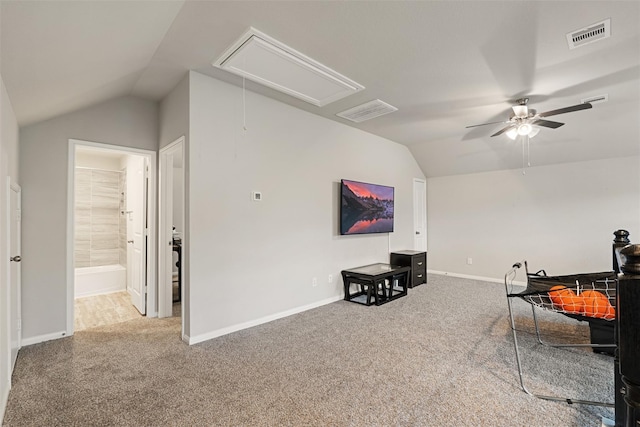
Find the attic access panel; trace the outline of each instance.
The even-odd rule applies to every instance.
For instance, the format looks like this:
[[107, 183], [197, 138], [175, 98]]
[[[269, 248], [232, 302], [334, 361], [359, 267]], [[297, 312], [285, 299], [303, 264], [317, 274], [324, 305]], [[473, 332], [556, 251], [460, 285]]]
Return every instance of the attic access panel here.
[[244, 77], [253, 81], [321, 107], [364, 89], [363, 86], [276, 40], [253, 28], [249, 28], [247, 32], [218, 58], [213, 62], [214, 66]]

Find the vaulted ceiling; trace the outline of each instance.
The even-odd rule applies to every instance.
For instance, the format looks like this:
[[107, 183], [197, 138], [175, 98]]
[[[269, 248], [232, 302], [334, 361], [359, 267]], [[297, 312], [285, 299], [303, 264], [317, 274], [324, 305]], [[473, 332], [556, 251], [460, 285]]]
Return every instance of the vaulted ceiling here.
[[[489, 137], [504, 125], [498, 124], [467, 129], [468, 125], [505, 120], [512, 114], [511, 107], [519, 97], [529, 97], [529, 106], [541, 112], [576, 104], [591, 96], [608, 94], [608, 102], [594, 105], [593, 109], [556, 116], [552, 119], [566, 124], [558, 129], [543, 128], [529, 145], [532, 166], [636, 155], [640, 153], [640, 1], [338, 1], [1, 1], [1, 74], [21, 127], [116, 97], [130, 95], [161, 101], [190, 69], [241, 86], [241, 78], [210, 66], [250, 25], [365, 86], [365, 90], [320, 108], [248, 81], [247, 88], [318, 115], [407, 145], [428, 177], [522, 167], [522, 143], [503, 136]], [[377, 98], [399, 108], [393, 113], [358, 124], [337, 117], [335, 113]], [[570, 50], [565, 34], [611, 18], [611, 37]]]

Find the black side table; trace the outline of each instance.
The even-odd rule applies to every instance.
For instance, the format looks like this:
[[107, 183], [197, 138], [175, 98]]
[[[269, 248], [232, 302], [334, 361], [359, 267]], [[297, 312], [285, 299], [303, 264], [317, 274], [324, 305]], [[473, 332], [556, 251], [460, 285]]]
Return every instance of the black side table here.
[[390, 253], [390, 262], [392, 265], [407, 266], [411, 267], [409, 286], [411, 288], [427, 282], [426, 265], [427, 267], [426, 252], [410, 250], [404, 250]]
[[[410, 268], [391, 265], [382, 263], [378, 263], [341, 271], [342, 273], [345, 295], [343, 300], [368, 305], [374, 304], [380, 305], [401, 297], [407, 295], [407, 287]], [[351, 291], [352, 284], [356, 289], [355, 293]]]

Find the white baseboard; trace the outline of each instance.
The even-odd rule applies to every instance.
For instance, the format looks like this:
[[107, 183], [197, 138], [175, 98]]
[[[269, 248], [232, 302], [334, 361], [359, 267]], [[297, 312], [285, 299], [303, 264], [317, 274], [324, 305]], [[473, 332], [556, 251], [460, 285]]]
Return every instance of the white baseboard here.
[[52, 340], [63, 338], [67, 336], [66, 331], [60, 331], [58, 332], [31, 337], [26, 338], [22, 338], [21, 343], [21, 348], [26, 346], [40, 343]]
[[9, 393], [11, 386], [11, 381], [10, 379], [0, 386], [1, 387], [0, 394], [0, 420], [3, 420], [6, 409], [6, 408], [8, 401]]
[[[432, 270], [427, 270], [427, 273], [448, 276], [467, 279], [496, 283], [504, 284], [504, 278], [500, 279], [489, 277], [480, 276], [455, 273], [442, 271]], [[517, 281], [511, 282], [516, 285], [521, 285], [526, 286], [527, 282]]]
[[344, 299], [339, 295], [336, 296], [319, 301], [303, 306], [277, 313], [257, 319], [202, 334], [192, 337], [185, 335], [182, 338], [190, 345], [196, 344], [202, 342], [235, 332], [246, 329], [296, 314], [325, 305]]

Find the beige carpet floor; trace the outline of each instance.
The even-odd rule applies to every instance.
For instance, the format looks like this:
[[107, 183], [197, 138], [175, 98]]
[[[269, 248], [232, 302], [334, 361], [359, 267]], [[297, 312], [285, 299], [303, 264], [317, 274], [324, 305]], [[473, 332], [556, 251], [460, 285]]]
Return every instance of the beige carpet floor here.
[[[180, 318], [142, 319], [81, 331], [70, 337], [27, 347], [20, 350], [3, 426], [563, 426], [601, 426], [601, 416], [615, 417], [610, 409], [545, 401], [525, 394], [519, 387], [504, 288], [499, 284], [430, 275], [428, 284], [411, 289], [408, 296], [379, 307], [367, 307], [342, 301], [189, 347], [180, 341]], [[530, 306], [518, 300], [515, 306], [527, 383], [533, 391], [591, 400], [613, 400], [613, 358], [581, 349], [555, 349], [538, 345], [531, 333]], [[540, 320], [553, 336], [566, 335], [583, 340], [589, 335], [586, 324], [555, 313], [542, 313]]]

